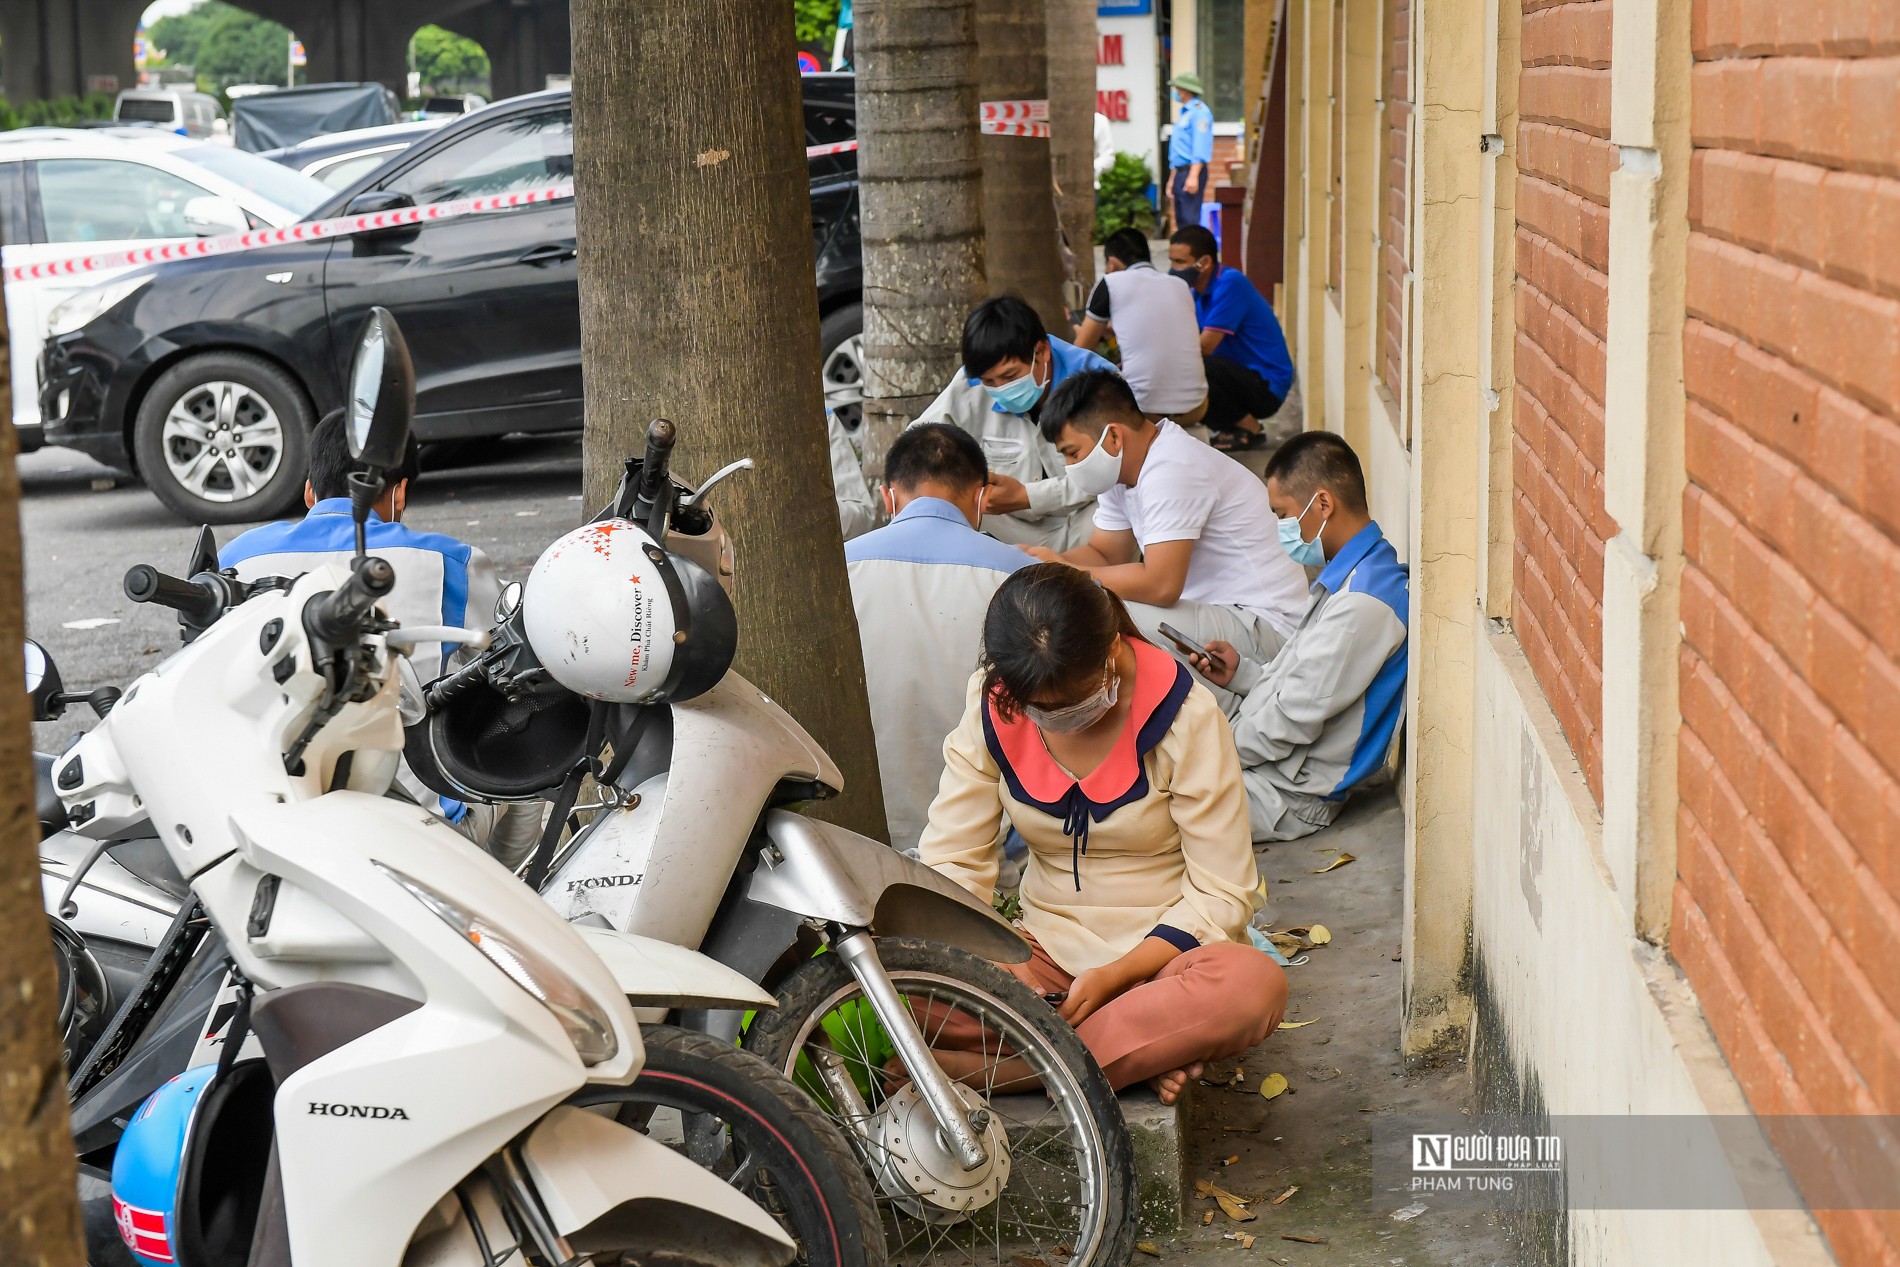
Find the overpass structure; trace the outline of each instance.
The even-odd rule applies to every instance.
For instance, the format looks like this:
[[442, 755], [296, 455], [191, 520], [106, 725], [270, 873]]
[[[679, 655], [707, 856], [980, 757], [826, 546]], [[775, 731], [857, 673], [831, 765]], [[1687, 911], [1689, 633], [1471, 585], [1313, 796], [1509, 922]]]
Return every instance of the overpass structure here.
[[[568, 74], [571, 68], [568, 0], [245, 0], [240, 7], [289, 27], [306, 46], [309, 82], [378, 80], [401, 95], [405, 88], [407, 43], [417, 27], [434, 23], [481, 43], [491, 61], [491, 92], [497, 99], [541, 88], [550, 74]], [[12, 102], [98, 90], [112, 92], [137, 85], [132, 43], [147, 0], [6, 0], [0, 7], [0, 80]]]

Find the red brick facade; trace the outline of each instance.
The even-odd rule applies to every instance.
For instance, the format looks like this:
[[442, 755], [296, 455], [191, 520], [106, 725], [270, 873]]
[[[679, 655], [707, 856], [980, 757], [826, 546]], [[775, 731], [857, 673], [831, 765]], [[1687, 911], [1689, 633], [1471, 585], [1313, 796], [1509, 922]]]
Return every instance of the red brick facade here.
[[1609, 143], [1611, 0], [1527, 0], [1523, 5], [1517, 168], [1514, 516], [1516, 535], [1514, 622], [1520, 642], [1571, 743], [1594, 795], [1601, 801], [1602, 571], [1604, 544], [1617, 530], [1604, 509], [1602, 482], [1609, 180], [1616, 152]]
[[1378, 362], [1377, 373], [1388, 391], [1397, 399], [1403, 391], [1405, 279], [1408, 270], [1406, 234], [1408, 191], [1409, 134], [1411, 114], [1409, 62], [1411, 9], [1410, 0], [1384, 0], [1384, 114], [1382, 138], [1384, 185], [1379, 214], [1379, 229], [1381, 240]]
[[[1900, 1114], [1900, 414], [1900, 57], [1900, 11], [1889, 5], [1784, 4], [1771, 0], [1701, 0], [1694, 9], [1693, 158], [1684, 353], [1687, 396], [1679, 842], [1673, 947], [1753, 1107], [1760, 1113]], [[1900, 1262], [1900, 1214], [1817, 1213], [1837, 1258], [1849, 1267]]]

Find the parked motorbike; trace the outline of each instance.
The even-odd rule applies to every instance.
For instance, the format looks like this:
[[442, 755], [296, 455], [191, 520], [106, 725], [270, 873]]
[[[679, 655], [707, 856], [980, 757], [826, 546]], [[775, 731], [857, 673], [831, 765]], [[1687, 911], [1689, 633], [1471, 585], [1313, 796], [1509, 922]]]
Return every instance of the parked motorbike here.
[[[732, 463], [696, 490], [669, 475], [674, 426], [658, 420], [602, 516], [549, 548], [523, 588], [510, 586], [490, 649], [426, 691], [427, 720], [410, 727], [406, 753], [422, 781], [449, 796], [501, 799], [550, 796], [554, 813], [524, 875], [562, 915], [698, 949], [774, 991], [779, 1006], [743, 1028], [741, 1011], [711, 1007], [682, 1011], [681, 1023], [756, 1052], [803, 1085], [846, 1131], [877, 1188], [893, 1261], [945, 1255], [1120, 1265], [1132, 1256], [1136, 1222], [1132, 1149], [1113, 1091], [1072, 1028], [998, 963], [1026, 960], [1027, 943], [989, 908], [930, 869], [880, 843], [801, 812], [842, 789], [842, 775], [815, 740], [746, 678], [729, 671], [692, 698], [607, 704], [579, 667], [592, 645], [582, 609], [643, 562], [616, 554], [614, 527], [634, 523], [678, 562], [666, 582], [689, 592], [731, 582], [732, 548], [706, 501], [709, 489], [750, 462]], [[932, 1051], [951, 1025], [976, 1038], [981, 1058], [974, 1073], [952, 1079]], [[597, 816], [561, 841], [585, 781], [598, 790]], [[1030, 1085], [998, 1088], [995, 1067], [1012, 1053], [1035, 1071]], [[676, 640], [737, 636], [705, 621]]]
[[[50, 869], [65, 871], [54, 922], [80, 1151], [108, 1144], [139, 1100], [125, 1094], [217, 1053], [235, 1093], [207, 1100], [190, 1128], [214, 1142], [193, 1155], [271, 1155], [271, 1167], [187, 1167], [179, 1207], [247, 1211], [179, 1261], [211, 1262], [257, 1240], [251, 1263], [380, 1263], [615, 1262], [656, 1252], [690, 1261], [782, 1263], [796, 1248], [779, 1223], [827, 1219], [839, 1232], [811, 1261], [881, 1262], [847, 1243], [869, 1200], [816, 1172], [849, 1170], [847, 1150], [789, 1085], [737, 1052], [711, 1052], [701, 1035], [659, 1028], [643, 1043], [632, 1006], [769, 1006], [758, 987], [698, 955], [605, 928], [569, 925], [435, 817], [386, 796], [402, 745], [396, 664], [415, 643], [470, 638], [467, 630], [399, 630], [375, 606], [395, 578], [385, 561], [361, 558], [361, 524], [377, 492], [369, 479], [357, 494], [358, 566], [245, 586], [210, 569], [186, 581], [135, 568], [127, 592], [177, 609], [194, 641], [124, 693], [87, 695], [102, 723], [51, 764], [58, 806], [41, 805]], [[370, 317], [352, 374], [351, 451], [374, 470], [394, 467], [405, 443], [411, 386], [399, 330], [380, 309]], [[44, 651], [28, 648], [36, 717], [73, 702]], [[113, 979], [95, 948], [111, 941], [128, 949], [118, 975], [137, 974], [113, 1010]], [[729, 1187], [663, 1144], [662, 1108], [681, 1151], [723, 1169]], [[717, 1123], [750, 1116], [752, 1148]], [[239, 1109], [261, 1096], [276, 1107], [265, 1119]], [[762, 1189], [777, 1220], [740, 1194]], [[73, 895], [83, 884], [96, 937]], [[356, 1121], [405, 1123], [394, 1133]]]

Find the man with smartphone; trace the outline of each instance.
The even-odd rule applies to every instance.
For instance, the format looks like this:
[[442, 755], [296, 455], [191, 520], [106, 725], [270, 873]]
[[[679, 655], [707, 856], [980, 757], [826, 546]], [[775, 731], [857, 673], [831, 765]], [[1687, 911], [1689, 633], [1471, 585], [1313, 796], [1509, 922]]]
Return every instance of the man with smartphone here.
[[1255, 841], [1298, 839], [1332, 823], [1351, 790], [1383, 765], [1403, 708], [1407, 660], [1408, 573], [1368, 512], [1362, 467], [1349, 445], [1334, 433], [1307, 430], [1280, 447], [1266, 467], [1267, 491], [1279, 518], [1282, 548], [1295, 563], [1321, 567], [1306, 614], [1284, 647], [1265, 664], [1224, 640], [1211, 640], [1188, 662], [1210, 682], [1233, 693], [1225, 703], [1243, 768]]
[[1093, 532], [1086, 543], [1063, 553], [1024, 547], [1039, 560], [1064, 562], [1088, 571], [1126, 603], [1137, 626], [1152, 639], [1164, 622], [1197, 644], [1220, 639], [1255, 659], [1270, 660], [1293, 630], [1307, 602], [1305, 572], [1277, 545], [1279, 526], [1262, 482], [1241, 464], [1191, 436], [1170, 420], [1149, 421], [1126, 381], [1113, 371], [1089, 370], [1068, 378], [1051, 394], [1041, 416], [1042, 436], [1064, 456], [1071, 485], [1097, 498]]

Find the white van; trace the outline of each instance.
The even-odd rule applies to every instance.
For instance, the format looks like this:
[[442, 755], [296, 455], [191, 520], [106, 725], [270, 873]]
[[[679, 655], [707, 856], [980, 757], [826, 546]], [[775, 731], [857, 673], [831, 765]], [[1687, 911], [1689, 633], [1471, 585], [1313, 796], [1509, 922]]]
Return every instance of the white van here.
[[213, 136], [216, 122], [225, 117], [215, 98], [195, 90], [175, 88], [125, 90], [119, 93], [115, 104], [114, 120], [121, 123], [154, 125], [183, 136], [201, 139]]
[[0, 134], [0, 277], [9, 331], [14, 421], [22, 453], [40, 447], [38, 358], [48, 334], [86, 323], [114, 299], [112, 283], [130, 269], [101, 269], [73, 276], [5, 283], [3, 270], [82, 254], [101, 253], [296, 223], [333, 195], [333, 190], [297, 171], [230, 147], [191, 141], [151, 128], [80, 129], [33, 128]]

